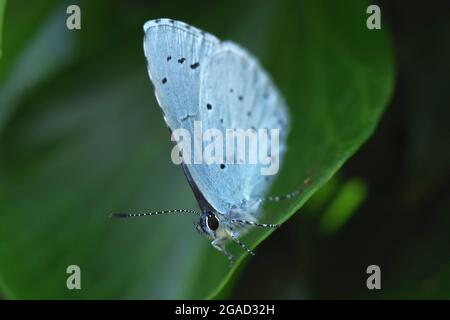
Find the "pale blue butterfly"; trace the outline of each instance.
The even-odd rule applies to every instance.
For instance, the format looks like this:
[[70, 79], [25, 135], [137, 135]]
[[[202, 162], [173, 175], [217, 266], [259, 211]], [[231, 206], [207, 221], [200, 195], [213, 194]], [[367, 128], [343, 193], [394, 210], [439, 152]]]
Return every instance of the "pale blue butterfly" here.
[[[171, 131], [182, 128], [192, 132], [194, 120], [202, 121], [205, 128], [216, 128], [223, 132], [228, 128], [257, 129], [263, 128], [267, 129], [276, 128], [281, 130], [278, 158], [280, 164], [286, 148], [286, 140], [289, 127], [289, 115], [284, 100], [268, 75], [255, 58], [239, 46], [229, 41], [221, 41], [214, 36], [182, 22], [169, 19], [157, 19], [146, 22], [144, 26], [144, 49], [149, 75], [155, 89], [155, 94], [159, 104], [163, 111], [165, 121]], [[264, 197], [273, 179], [260, 174], [260, 165], [240, 164], [194, 164], [182, 163], [182, 168], [198, 202], [201, 212], [185, 209], [133, 214], [121, 213], [112, 215], [120, 218], [156, 215], [166, 213], [195, 213], [201, 216], [196, 229], [212, 240], [212, 245], [227, 256], [231, 263], [232, 257], [225, 249], [225, 243], [231, 239], [252, 255], [255, 254], [238, 239], [251, 226], [275, 228], [279, 225], [258, 223], [257, 218], [261, 204], [264, 200], [275, 201], [299, 195], [299, 190], [281, 197]]]

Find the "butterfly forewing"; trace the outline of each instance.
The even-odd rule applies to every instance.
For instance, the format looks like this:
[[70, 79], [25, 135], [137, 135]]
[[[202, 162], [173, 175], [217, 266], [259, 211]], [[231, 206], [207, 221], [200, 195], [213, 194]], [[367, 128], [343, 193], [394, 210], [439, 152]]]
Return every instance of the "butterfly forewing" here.
[[144, 42], [144, 50], [148, 65], [148, 72], [155, 88], [155, 93], [159, 104], [163, 111], [166, 122], [172, 130], [183, 127], [190, 130], [192, 121], [187, 121], [198, 116], [198, 106], [200, 66], [212, 53], [219, 44], [218, 39], [212, 35], [199, 30], [184, 23], [169, 19], [158, 19], [149, 21], [144, 26], [145, 35]]

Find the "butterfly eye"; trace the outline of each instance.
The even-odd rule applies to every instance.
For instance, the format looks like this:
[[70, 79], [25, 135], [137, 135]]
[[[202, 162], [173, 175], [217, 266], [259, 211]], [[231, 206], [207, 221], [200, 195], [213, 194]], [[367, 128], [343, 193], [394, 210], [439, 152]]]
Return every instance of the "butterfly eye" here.
[[210, 230], [211, 229], [213, 231], [217, 230], [219, 226], [219, 222], [218, 220], [214, 214], [210, 212], [207, 217], [207, 224]]

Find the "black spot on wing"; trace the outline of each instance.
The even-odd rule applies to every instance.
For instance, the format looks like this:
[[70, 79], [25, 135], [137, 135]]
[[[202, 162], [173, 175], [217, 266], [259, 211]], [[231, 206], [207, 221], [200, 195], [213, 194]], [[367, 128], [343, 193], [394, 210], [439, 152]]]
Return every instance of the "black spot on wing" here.
[[284, 120], [280, 118], [279, 117], [278, 121], [277, 121], [279, 126], [284, 127], [286, 124]]
[[251, 111], [247, 112], [247, 116], [249, 116], [249, 117], [253, 114], [250, 112]]
[[163, 85], [164, 84], [167, 82], [167, 78], [163, 78], [161, 81]]
[[183, 64], [186, 59], [183, 57], [179, 59], [178, 58], [178, 63]]
[[220, 168], [223, 169], [225, 168], [225, 164], [220, 164]]
[[220, 121], [222, 124], [224, 120], [221, 118]]
[[199, 62], [197, 62], [195, 63], [190, 65], [191, 70], [192, 69], [197, 69], [195, 68], [199, 67], [200, 63], [199, 65]]
[[170, 57], [169, 55], [166, 60], [169, 61], [172, 59], [171, 55]]
[[206, 106], [208, 110], [211, 110], [212, 109], [212, 105], [208, 103]]
[[243, 96], [241, 95], [239, 95], [238, 98], [240, 101], [243, 101]]

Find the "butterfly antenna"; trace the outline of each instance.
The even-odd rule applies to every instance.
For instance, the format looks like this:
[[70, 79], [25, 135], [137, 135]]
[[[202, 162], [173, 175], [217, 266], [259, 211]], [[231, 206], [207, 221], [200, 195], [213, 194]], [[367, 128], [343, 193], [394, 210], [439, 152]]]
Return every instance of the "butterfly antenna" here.
[[237, 243], [240, 247], [253, 256], [255, 256], [255, 253], [243, 243], [236, 237], [231, 237], [233, 241]]
[[260, 199], [261, 202], [268, 202], [266, 201], [273, 202], [277, 202], [290, 199], [298, 196], [304, 192], [305, 188], [309, 186], [311, 182], [311, 180], [312, 179], [308, 178], [304, 180], [304, 186], [290, 193], [280, 196], [271, 196], [265, 197]]
[[152, 212], [136, 213], [115, 213], [111, 214], [112, 219], [113, 218], [127, 218], [138, 217], [151, 216], [164, 214], [177, 213], [187, 213], [199, 215], [201, 214], [197, 211], [189, 209], [174, 209], [172, 210], [165, 210]]
[[267, 224], [259, 223], [252, 221], [245, 220], [239, 219], [232, 219], [231, 222], [234, 223], [251, 225], [252, 226], [256, 226], [264, 228], [277, 228], [281, 226], [278, 224]]
[[300, 195], [303, 191], [303, 187], [302, 189], [299, 189], [287, 194], [280, 196], [270, 196], [259, 199], [263, 202], [277, 202], [290, 199]]

